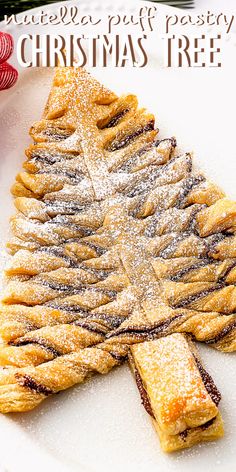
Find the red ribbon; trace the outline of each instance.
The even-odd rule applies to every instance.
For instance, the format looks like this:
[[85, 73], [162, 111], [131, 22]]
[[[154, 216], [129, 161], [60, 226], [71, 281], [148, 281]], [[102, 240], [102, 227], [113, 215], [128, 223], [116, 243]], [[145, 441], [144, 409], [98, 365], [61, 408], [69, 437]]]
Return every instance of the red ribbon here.
[[18, 73], [16, 69], [12, 66], [6, 62], [11, 56], [13, 51], [14, 45], [13, 39], [11, 35], [7, 33], [0, 32], [0, 90], [4, 90], [11, 87], [15, 84], [18, 77]]

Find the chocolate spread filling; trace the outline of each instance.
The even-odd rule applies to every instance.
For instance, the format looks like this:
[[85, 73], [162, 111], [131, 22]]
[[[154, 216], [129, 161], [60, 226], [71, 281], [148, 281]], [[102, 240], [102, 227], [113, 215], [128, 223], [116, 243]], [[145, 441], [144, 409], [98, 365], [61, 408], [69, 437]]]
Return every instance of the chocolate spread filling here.
[[[161, 166], [150, 165], [148, 175], [144, 174], [144, 180], [135, 185], [135, 188], [126, 188], [124, 192], [123, 193], [127, 195], [129, 197], [134, 197], [148, 192], [152, 189], [155, 184], [156, 187], [156, 180], [159, 176], [164, 175], [164, 173], [169, 171], [172, 178], [173, 170], [170, 172], [169, 168], [171, 168], [175, 162], [183, 156], [177, 156], [172, 158], [167, 162], [167, 163]], [[186, 156], [186, 161], [188, 166], [191, 165], [191, 161], [189, 156]], [[168, 180], [167, 178], [167, 182], [168, 184]], [[144, 182], [145, 180], [145, 184], [144, 186]]]
[[[206, 205], [202, 204], [193, 204], [192, 207], [192, 211], [191, 215], [189, 219], [188, 228], [185, 228], [189, 231], [192, 232], [195, 236], [199, 236], [197, 228], [197, 224], [196, 217], [198, 213], [206, 207]], [[203, 257], [207, 256], [207, 246], [205, 250], [205, 256]]]
[[[150, 150], [154, 147], [158, 147], [162, 142], [169, 141], [172, 147], [172, 148], [176, 147], [176, 142], [175, 138], [169, 138], [171, 139], [156, 140], [152, 143], [147, 144], [139, 149], [135, 154], [128, 158], [126, 162], [122, 163], [116, 168], [116, 172], [130, 172], [133, 166], [138, 162], [138, 158], [142, 156], [142, 155]], [[170, 152], [171, 154], [171, 149]]]
[[[130, 210], [130, 215], [136, 218], [139, 213], [142, 209], [143, 205], [144, 205], [148, 195], [148, 192], [144, 192], [139, 196], [139, 200], [135, 202], [135, 207], [131, 212]], [[133, 198], [131, 197], [128, 195], [129, 198]]]
[[141, 377], [137, 369], [138, 368], [134, 368], [134, 373], [137, 386], [140, 394], [141, 400], [142, 403], [147, 412], [151, 417], [155, 419], [155, 418], [148, 395], [143, 384]]
[[185, 315], [179, 314], [173, 317], [152, 325], [150, 326], [138, 326], [132, 325], [134, 326], [128, 326], [124, 328], [117, 329], [116, 331], [112, 333], [108, 333], [106, 337], [108, 338], [111, 337], [118, 336], [121, 334], [129, 334], [134, 335], [138, 337], [146, 339], [155, 338], [158, 334], [163, 332], [163, 331], [169, 327], [168, 326]]
[[73, 324], [76, 326], [78, 326], [87, 330], [94, 333], [102, 335], [105, 335], [107, 331], [105, 326], [103, 330], [100, 326], [99, 329], [95, 324], [91, 324], [81, 321], [77, 320], [72, 323]]
[[105, 279], [110, 275], [111, 271], [103, 269], [98, 269], [87, 266], [85, 264], [81, 263], [78, 267], [79, 268], [86, 271], [87, 272], [92, 274], [93, 275], [97, 276], [100, 280], [104, 280]]
[[73, 158], [78, 156], [78, 153], [66, 153], [68, 154], [62, 153], [53, 153], [53, 154], [47, 151], [45, 151], [41, 149], [37, 149], [32, 152], [30, 160], [34, 162], [41, 162], [44, 164], [52, 165], [61, 161], [73, 159]]
[[[116, 126], [123, 117], [129, 112], [129, 108], [127, 108], [119, 112], [115, 115], [114, 116], [104, 127], [105, 128], [110, 128]], [[103, 129], [102, 127], [101, 129]]]
[[213, 418], [205, 423], [206, 424], [204, 424], [199, 427], [203, 430], [205, 430], [213, 424], [216, 418], [215, 416], [214, 418]]
[[62, 226], [62, 225], [67, 227], [72, 228], [72, 230], [80, 232], [82, 236], [89, 236], [95, 231], [91, 228], [83, 227], [72, 222], [67, 216], [63, 215], [59, 215], [47, 222], [47, 224], [57, 225], [58, 226]]
[[111, 298], [115, 298], [116, 294], [118, 293], [114, 290], [109, 290], [104, 288], [87, 285], [80, 285], [79, 282], [75, 286], [67, 284], [59, 283], [53, 281], [49, 281], [41, 279], [39, 279], [34, 281], [34, 282], [49, 288], [53, 290], [56, 290], [60, 292], [68, 292], [72, 294], [78, 294], [87, 290], [90, 291], [104, 294]]
[[[194, 356], [195, 360], [203, 381], [206, 388], [209, 394], [216, 405], [218, 405], [221, 398], [221, 396], [212, 379], [202, 366], [199, 360]], [[144, 386], [140, 375], [136, 367], [135, 367], [134, 371], [136, 383], [141, 397], [142, 403], [148, 414], [155, 419], [155, 417], [152, 409], [151, 404]], [[215, 420], [215, 418], [213, 418], [207, 422], [199, 427], [200, 429], [204, 430], [211, 426]], [[178, 434], [182, 438], [180, 439], [186, 440], [188, 434], [191, 430], [191, 427]]]
[[[149, 171], [148, 175], [145, 174], [140, 182], [135, 184], [135, 188], [132, 183], [132, 185], [127, 187], [123, 192], [123, 194], [124, 194], [131, 198], [145, 194], [146, 195], [148, 195], [148, 193], [153, 187], [155, 183], [156, 178], [157, 178], [160, 171], [159, 169], [156, 169], [156, 166], [152, 165], [149, 166]], [[165, 167], [167, 166], [162, 166]]]
[[166, 259], [170, 258], [171, 256], [177, 248], [180, 242], [182, 242], [190, 236], [191, 236], [191, 233], [189, 232], [182, 232], [184, 233], [177, 235], [179, 236], [175, 236], [170, 244], [160, 252], [159, 257]]
[[77, 305], [67, 305], [62, 303], [61, 305], [57, 303], [51, 302], [49, 302], [45, 305], [53, 309], [65, 311], [71, 313], [77, 313], [79, 316], [84, 317], [88, 316], [90, 313], [88, 310], [84, 309]]
[[54, 139], [52, 140], [59, 141], [66, 139], [73, 134], [73, 130], [69, 130], [56, 128], [46, 128], [43, 133], [44, 135], [49, 137]]
[[144, 126], [139, 128], [136, 130], [131, 134], [123, 137], [120, 141], [116, 139], [108, 146], [107, 150], [110, 151], [115, 151], [125, 147], [137, 137], [143, 133], [154, 129], [154, 120], [152, 120]]
[[152, 148], [153, 144], [149, 144], [144, 146], [140, 149], [133, 155], [127, 159], [128, 160], [122, 163], [116, 168], [116, 172], [130, 172], [132, 168], [137, 162], [139, 157], [141, 156]]
[[84, 211], [87, 207], [87, 205], [83, 205], [79, 202], [73, 201], [74, 202], [66, 201], [56, 201], [44, 200], [44, 202], [46, 206], [48, 212], [56, 213], [60, 213], [73, 214], [76, 212]]
[[[214, 382], [212, 378], [209, 374], [203, 367], [201, 363], [197, 357], [193, 354], [196, 364], [201, 376], [203, 382], [207, 391], [211, 398], [214, 403], [215, 403], [217, 407], [221, 399], [221, 395]], [[213, 418], [197, 428], [204, 430], [211, 426], [214, 422], [216, 418], [215, 417]], [[178, 434], [184, 442], [185, 441], [189, 433], [190, 431], [191, 433], [192, 428], [188, 428], [185, 430]]]
[[90, 248], [96, 251], [97, 255], [99, 255], [99, 256], [104, 254], [107, 250], [106, 249], [96, 245], [96, 244], [93, 243], [89, 241], [82, 241], [81, 244], [82, 244], [89, 247]]
[[217, 244], [230, 236], [223, 233], [217, 233], [207, 238], [207, 249], [208, 255], [210, 255], [211, 258], [215, 251]]
[[[92, 319], [101, 319], [101, 320], [106, 322], [106, 325], [116, 328], [117, 327], [124, 321], [124, 317], [121, 317], [113, 315], [109, 315], [105, 313], [91, 313], [89, 310], [83, 309], [79, 306], [75, 305], [64, 305], [62, 304], [60, 305], [57, 303], [50, 302], [45, 305], [55, 309], [65, 311], [72, 314], [78, 314], [78, 317]], [[71, 322], [70, 320], [69, 323], [74, 323], [74, 318]]]
[[30, 339], [25, 338], [25, 339], [14, 342], [9, 343], [10, 345], [19, 347], [20, 346], [24, 346], [30, 344], [34, 344], [38, 345], [51, 353], [54, 357], [55, 358], [60, 356], [62, 354], [52, 346], [50, 346], [46, 340], [36, 339]]
[[170, 277], [170, 280], [174, 281], [178, 281], [179, 280], [190, 272], [200, 268], [209, 265], [207, 264], [212, 264], [212, 262], [210, 259], [206, 258], [205, 259], [201, 259], [197, 262], [187, 267], [185, 267], [180, 270], [174, 275]]
[[219, 284], [221, 282], [225, 282], [225, 281], [227, 277], [231, 271], [236, 265], [236, 261], [233, 261], [226, 269], [224, 273], [221, 275], [220, 276], [218, 280]]
[[124, 321], [124, 317], [121, 316], [109, 315], [101, 313], [89, 313], [88, 316], [90, 319], [96, 318], [100, 319], [106, 323], [106, 325], [111, 327], [116, 328]]
[[34, 155], [33, 153], [31, 160], [32, 161], [37, 162], [41, 162], [45, 164], [52, 165], [56, 163], [56, 162], [60, 162], [61, 158], [62, 160], [62, 155], [56, 156], [58, 155], [49, 155], [51, 154], [43, 155]]
[[79, 293], [85, 290], [85, 287], [79, 284], [75, 286], [55, 282], [51, 281], [43, 280], [39, 279], [41, 280], [35, 281], [35, 282], [48, 288], [62, 292], [77, 293]]
[[[151, 238], [155, 236], [156, 232], [156, 227], [159, 221], [161, 216], [165, 211], [164, 209], [164, 211], [160, 211], [155, 213], [152, 217], [149, 225], [146, 227], [145, 232], [145, 236]], [[144, 202], [140, 202], [141, 204]]]
[[[195, 361], [205, 387], [213, 402], [218, 406], [221, 399], [221, 395], [214, 383], [212, 378], [204, 368], [198, 358], [193, 354]], [[155, 417], [152, 409], [151, 404], [149, 399], [141, 377], [136, 367], [134, 367], [135, 378], [139, 392], [141, 397], [142, 403], [148, 414], [155, 419]], [[197, 428], [204, 430], [211, 426], [215, 422], [215, 417], [210, 420]], [[184, 442], [185, 441], [189, 432], [191, 431], [191, 427], [178, 434]]]
[[[151, 218], [150, 224], [147, 227], [145, 231], [145, 236], [150, 237], [154, 237], [156, 233], [156, 227], [162, 215], [165, 215], [165, 212], [169, 210], [167, 209], [162, 210], [164, 211], [159, 211], [154, 214]], [[193, 232], [195, 232], [196, 220], [195, 221], [196, 214], [205, 206], [203, 205], [194, 205], [190, 216], [189, 217], [189, 222], [187, 230], [184, 234], [189, 235]], [[140, 201], [138, 211], [136, 211], [136, 215], [138, 213], [142, 205], [145, 201], [146, 197], [146, 194], [144, 197], [140, 198]], [[167, 231], [163, 231], [162, 234], [166, 234], [166, 232]], [[168, 247], [163, 250], [163, 251], [167, 251]], [[167, 230], [168, 233], [170, 231], [168, 230]], [[135, 212], [134, 215], [135, 217]], [[175, 240], [176, 242], [176, 237]]]
[[211, 344], [216, 343], [220, 341], [226, 336], [233, 330], [236, 328], [236, 320], [230, 324], [224, 327], [215, 337], [205, 341], [206, 344]]
[[76, 170], [72, 172], [72, 171], [65, 170], [61, 169], [53, 169], [47, 170], [43, 169], [39, 171], [38, 174], [42, 175], [47, 174], [52, 175], [56, 175], [69, 178], [70, 180], [70, 184], [73, 183], [77, 184], [78, 183], [84, 178], [84, 175], [80, 173], [82, 172]]
[[220, 290], [224, 287], [224, 284], [220, 283], [214, 286], [207, 289], [199, 292], [195, 294], [189, 295], [190, 296], [184, 299], [179, 302], [175, 303], [173, 301], [172, 306], [175, 308], [181, 308], [190, 304], [196, 301], [201, 298], [208, 296], [211, 293], [215, 291]]
[[44, 246], [40, 248], [39, 247], [38, 252], [44, 252], [50, 255], [54, 255], [52, 256], [58, 257], [69, 263], [70, 267], [77, 267], [77, 263], [75, 259], [73, 259], [67, 255], [64, 254], [64, 252], [63, 248], [50, 246], [51, 247]]
[[17, 373], [16, 372], [15, 377], [20, 385], [34, 391], [34, 392], [39, 394], [43, 394], [46, 396], [50, 395], [54, 393], [51, 389], [37, 382], [30, 376], [26, 374], [21, 374]]
[[124, 317], [121, 316], [109, 315], [105, 313], [92, 313], [88, 311], [86, 314], [80, 314], [81, 317], [86, 318], [92, 320], [94, 319], [95, 320], [99, 319], [100, 320], [103, 322], [104, 326], [111, 328], [116, 328], [124, 321]]
[[198, 176], [194, 177], [190, 177], [185, 181], [183, 186], [180, 192], [179, 196], [175, 205], [178, 208], [183, 208], [185, 204], [185, 200], [187, 196], [191, 191], [191, 190], [202, 182], [206, 180], [205, 179], [203, 176]]
[[127, 360], [127, 355], [123, 356], [111, 351], [109, 351], [109, 353], [114, 359], [120, 363], [125, 362], [123, 361]]
[[[187, 429], [179, 433], [180, 438], [185, 442], [188, 435], [190, 431], [191, 433], [192, 428], [187, 428]], [[205, 430], [213, 424], [216, 418], [215, 416], [214, 418], [213, 418], [204, 424], [198, 427], [199, 429], [204, 430]]]
[[154, 143], [155, 147], [157, 147], [162, 143], [166, 141], [170, 142], [171, 145], [174, 149], [177, 145], [177, 141], [175, 137], [170, 137], [172, 138], [167, 138], [160, 140], [156, 139]]
[[221, 399], [221, 395], [209, 373], [204, 369], [201, 363], [197, 357], [193, 354], [196, 364], [201, 376], [203, 382], [207, 391], [215, 405], [218, 406], [219, 403]]

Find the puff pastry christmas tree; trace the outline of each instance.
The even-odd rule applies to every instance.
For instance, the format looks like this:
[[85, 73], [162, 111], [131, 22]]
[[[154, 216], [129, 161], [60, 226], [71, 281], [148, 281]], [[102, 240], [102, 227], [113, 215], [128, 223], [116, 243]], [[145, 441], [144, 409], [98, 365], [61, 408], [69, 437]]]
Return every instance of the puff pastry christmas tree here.
[[190, 338], [202, 341], [222, 351], [234, 351], [236, 326], [235, 309], [236, 248], [235, 244], [236, 204], [225, 197], [224, 193], [201, 173], [193, 168], [191, 154], [178, 155], [175, 138], [158, 141], [153, 116], [137, 106], [137, 98], [132, 95], [119, 97], [102, 86], [84, 70], [58, 67], [42, 120], [32, 126], [30, 133], [34, 142], [26, 151], [27, 159], [12, 188], [17, 212], [11, 220], [13, 237], [7, 245], [13, 256], [6, 270], [8, 281], [2, 298], [0, 332], [4, 342], [0, 350], [0, 411], [28, 411], [50, 395], [82, 381], [94, 372], [105, 373], [128, 357], [145, 407], [152, 418], [164, 450], [170, 451], [188, 447], [198, 442], [215, 439], [223, 434], [222, 420], [218, 408], [220, 395], [213, 381], [202, 365], [196, 348]]

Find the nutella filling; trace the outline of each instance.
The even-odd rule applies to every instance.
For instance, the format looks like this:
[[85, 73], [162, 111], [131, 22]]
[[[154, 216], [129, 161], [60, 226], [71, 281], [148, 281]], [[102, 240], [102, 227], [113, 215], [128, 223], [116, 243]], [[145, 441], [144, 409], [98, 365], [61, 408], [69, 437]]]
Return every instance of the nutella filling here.
[[[155, 236], [156, 232], [156, 227], [159, 221], [161, 216], [165, 211], [165, 209], [163, 212], [161, 211], [155, 213], [152, 217], [151, 221], [145, 230], [145, 236], [151, 238]], [[141, 200], [143, 199], [140, 200], [139, 210], [140, 210], [142, 205], [145, 202]], [[146, 199], [146, 196], [145, 197]]]
[[207, 391], [215, 405], [218, 406], [221, 399], [221, 395], [209, 373], [204, 369], [201, 363], [197, 357], [193, 354], [196, 364], [201, 376], [203, 382]]
[[174, 281], [178, 281], [179, 280], [183, 277], [188, 274], [192, 271], [196, 270], [200, 268], [209, 265], [207, 264], [212, 264], [212, 261], [209, 259], [201, 259], [197, 262], [187, 267], [185, 267], [181, 269], [174, 275], [170, 277], [170, 280]]
[[109, 352], [109, 353], [114, 359], [120, 363], [125, 362], [123, 361], [127, 360], [127, 355], [124, 356], [120, 355], [117, 353], [110, 351]]
[[79, 212], [87, 209], [87, 205], [84, 204], [84, 205], [80, 203], [82, 202], [71, 201], [73, 202], [67, 201], [58, 201], [52, 202], [49, 200], [45, 200], [44, 198], [44, 202], [46, 206], [47, 212], [52, 213], [60, 213], [73, 214], [76, 212]]
[[121, 328], [116, 331], [117, 332], [109, 333], [106, 338], [117, 336], [121, 334], [129, 334], [134, 335], [141, 338], [147, 339], [154, 338], [159, 334], [169, 327], [168, 326], [185, 315], [179, 314], [174, 316], [173, 317], [160, 322], [161, 323], [154, 324], [150, 326], [129, 326], [125, 328]]
[[[169, 167], [171, 167], [175, 161], [179, 158], [179, 156], [169, 160], [168, 163], [162, 166], [158, 166], [150, 165], [148, 175], [144, 174], [144, 178], [138, 183], [136, 183], [134, 189], [133, 187], [129, 187], [124, 190], [123, 193], [132, 198], [133, 197], [138, 196], [142, 194], [148, 194], [148, 192], [152, 189], [155, 184], [156, 186], [156, 180], [159, 176], [164, 174], [164, 172], [169, 171]], [[144, 184], [145, 181], [145, 186]]]
[[219, 283], [224, 282], [231, 271], [236, 265], [236, 261], [234, 261], [226, 268], [224, 273], [220, 275], [219, 279], [218, 280]]
[[205, 341], [205, 343], [210, 344], [216, 343], [220, 341], [226, 336], [231, 333], [232, 330], [236, 328], [236, 320], [230, 324], [224, 327], [215, 337]]
[[217, 247], [218, 243], [219, 243], [225, 239], [230, 237], [230, 236], [223, 233], [218, 233], [213, 235], [208, 238], [206, 238], [207, 240], [207, 246], [208, 256], [212, 257], [216, 252], [217, 254]]
[[185, 430], [179, 433], [180, 438], [185, 442], [188, 435], [192, 430], [196, 430], [199, 429], [204, 431], [205, 430], [213, 424], [216, 418], [215, 416], [214, 418], [213, 418], [204, 424], [196, 428], [188, 428]]
[[59, 283], [42, 279], [34, 280], [36, 284], [42, 285], [50, 289], [55, 290], [61, 292], [67, 292], [73, 294], [79, 294], [88, 291], [99, 293], [106, 295], [112, 299], [116, 297], [117, 293], [115, 290], [111, 290], [99, 287], [94, 287], [89, 285], [81, 284], [78, 282], [75, 286], [67, 284]]
[[[135, 368], [134, 373], [136, 382], [140, 395], [142, 403], [147, 412], [151, 417], [155, 419], [155, 418], [148, 395], [144, 386], [140, 375], [136, 367]], [[180, 433], [179, 434], [180, 438], [184, 441], [186, 440], [188, 434], [193, 430], [194, 430], [198, 429], [205, 430], [213, 424], [215, 420], [215, 417], [210, 420], [204, 424], [196, 428], [188, 428]], [[208, 373], [207, 376], [209, 376], [210, 377]], [[213, 383], [212, 379], [211, 380]]]
[[72, 323], [73, 324], [76, 326], [78, 326], [87, 330], [88, 331], [101, 335], [105, 335], [107, 331], [105, 326], [103, 330], [101, 326], [97, 327], [97, 326], [95, 323], [91, 324], [89, 324], [83, 321], [82, 321], [77, 320]]
[[79, 315], [77, 316], [85, 317], [89, 315], [90, 313], [89, 311], [77, 305], [73, 305], [63, 304], [63, 301], [61, 304], [52, 302], [49, 302], [45, 305], [53, 309], [65, 311], [71, 313], [75, 313]]
[[108, 250], [105, 248], [103, 248], [89, 241], [81, 241], [80, 244], [82, 244], [92, 249], [96, 252], [98, 256], [102, 255]]
[[76, 260], [65, 254], [63, 248], [52, 246], [50, 247], [44, 246], [40, 248], [39, 247], [38, 252], [44, 252], [48, 254], [62, 259], [69, 264], [70, 267], [77, 267], [77, 265]]
[[54, 393], [51, 389], [37, 382], [31, 377], [27, 374], [22, 374], [16, 373], [15, 376], [20, 385], [34, 391], [35, 393], [42, 394], [46, 396], [50, 395]]
[[177, 236], [175, 235], [173, 238], [172, 242], [165, 248], [161, 251], [160, 252], [159, 257], [166, 259], [169, 259], [173, 254], [178, 247], [179, 243], [183, 241], [191, 236], [191, 233], [187, 231], [182, 233]]
[[147, 124], [144, 126], [139, 128], [131, 134], [126, 136], [122, 139], [122, 137], [120, 141], [117, 139], [112, 142], [111, 143], [108, 147], [107, 150], [111, 152], [114, 151], [118, 150], [125, 147], [137, 137], [141, 135], [141, 134], [154, 129], [154, 119]]
[[83, 263], [82, 263], [77, 267], [97, 277], [101, 280], [103, 280], [107, 278], [110, 275], [111, 271], [103, 269], [98, 269], [90, 267]]
[[54, 357], [55, 358], [61, 356], [61, 353], [53, 347], [54, 346], [49, 345], [47, 341], [42, 339], [29, 339], [25, 338], [25, 339], [14, 342], [9, 343], [10, 345], [18, 347], [21, 346], [25, 346], [29, 344], [33, 344], [37, 345], [41, 347], [52, 354]]
[[73, 158], [78, 156], [78, 153], [70, 153], [72, 154], [66, 153], [68, 154], [62, 153], [53, 153], [41, 149], [37, 149], [32, 152], [30, 160], [34, 162], [41, 162], [44, 164], [52, 165], [59, 162], [68, 160], [73, 159]]
[[162, 143], [166, 141], [168, 141], [172, 147], [172, 149], [170, 149], [170, 154], [176, 146], [176, 142], [175, 138], [169, 138], [171, 139], [156, 140], [152, 143], [147, 144], [139, 149], [134, 155], [128, 158], [125, 162], [121, 164], [116, 168], [116, 172], [130, 172], [133, 166], [138, 162], [138, 158], [142, 156], [144, 154], [149, 151], [153, 148], [157, 147]]
[[39, 171], [38, 174], [43, 175], [48, 174], [53, 176], [54, 175], [60, 176], [63, 177], [68, 177], [66, 178], [70, 179], [70, 184], [74, 183], [75, 184], [79, 183], [84, 177], [84, 176], [80, 171], [74, 170], [73, 172], [71, 171], [60, 169], [53, 169], [47, 170], [43, 169]]
[[191, 177], [187, 179], [186, 180], [183, 187], [180, 192], [179, 197], [176, 203], [176, 207], [179, 208], [183, 208], [185, 205], [186, 198], [193, 188], [200, 184], [201, 182], [205, 181], [205, 178], [202, 176], [198, 176], [196, 177]]
[[110, 128], [116, 126], [123, 117], [129, 112], [129, 108], [127, 108], [119, 112], [115, 115], [114, 116], [102, 129], [106, 128]]
[[74, 223], [68, 218], [64, 215], [59, 215], [47, 222], [47, 224], [50, 224], [58, 226], [64, 226], [68, 227], [77, 232], [81, 233], [81, 236], [89, 236], [95, 231], [91, 228], [83, 227]]
[[143, 384], [141, 377], [136, 367], [134, 369], [134, 373], [137, 386], [140, 394], [141, 400], [142, 403], [147, 412], [151, 417], [155, 419], [155, 418], [148, 395]]
[[51, 138], [52, 138], [53, 141], [60, 141], [66, 139], [73, 134], [73, 130], [69, 130], [56, 128], [48, 128], [44, 130], [43, 134], [48, 137]]
[[153, 144], [151, 144], [146, 145], [138, 151], [133, 155], [126, 160], [126, 161], [122, 163], [116, 168], [116, 172], [130, 172], [133, 166], [138, 162], [138, 158], [140, 157], [152, 148]]
[[210, 287], [210, 288], [199, 292], [195, 294], [193, 294], [177, 303], [172, 303], [172, 306], [175, 308], [181, 308], [186, 306], [202, 298], [207, 296], [211, 293], [215, 291], [220, 290], [224, 287], [224, 284], [220, 283], [218, 285], [217, 283], [214, 287]]
[[[81, 318], [94, 319], [99, 319], [107, 326], [116, 328], [117, 327], [124, 321], [124, 317], [121, 316], [109, 315], [105, 313], [99, 313], [93, 312], [93, 313], [88, 310], [84, 309], [79, 306], [75, 305], [67, 305], [62, 303], [61, 305], [57, 303], [50, 302], [45, 305], [47, 306], [58, 310], [65, 311], [72, 314], [72, 315], [76, 314], [77, 316]], [[72, 319], [74, 320], [67, 322], [70, 323], [75, 323], [73, 322], [77, 320]]]

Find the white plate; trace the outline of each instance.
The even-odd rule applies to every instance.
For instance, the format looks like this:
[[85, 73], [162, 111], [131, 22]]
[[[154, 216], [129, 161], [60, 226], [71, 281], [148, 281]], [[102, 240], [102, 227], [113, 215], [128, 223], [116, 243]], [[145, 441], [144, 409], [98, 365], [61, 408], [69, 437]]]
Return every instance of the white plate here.
[[[97, 376], [88, 382], [48, 399], [38, 408], [30, 413], [0, 416], [1, 470], [20, 471], [87, 471], [94, 472], [107, 471], [120, 472], [124, 470], [139, 472], [170, 472], [182, 472], [202, 470], [213, 471], [235, 471], [236, 405], [235, 357], [200, 346], [202, 356], [223, 395], [221, 409], [225, 422], [225, 438], [215, 443], [198, 446], [190, 450], [168, 456], [161, 452], [157, 436], [141, 404], [137, 389], [127, 366], [121, 366], [105, 376]], [[226, 190], [229, 195], [235, 198], [235, 122], [234, 115], [236, 106], [235, 91], [235, 59], [231, 58], [231, 66], [220, 69], [164, 69], [158, 53], [155, 58], [153, 43], [150, 64], [142, 69], [109, 69], [96, 69], [91, 72], [117, 93], [133, 92], [138, 94], [141, 103], [156, 114], [161, 136], [177, 135], [181, 147], [195, 151], [197, 163]], [[52, 72], [48, 69], [28, 69], [21, 72], [17, 85], [8, 91], [0, 93], [1, 99], [0, 111], [1, 189], [0, 235], [4, 243], [8, 234], [8, 219], [13, 210], [9, 188], [23, 160], [24, 149], [30, 141], [27, 131], [32, 122], [39, 118], [48, 94]], [[104, 2], [100, 2], [99, 15], [110, 11]], [[164, 15], [172, 10], [167, 7], [159, 7], [160, 14]], [[17, 37], [20, 31], [12, 26], [7, 30]], [[93, 9], [98, 8], [92, 0], [85, 5]], [[230, 55], [230, 45], [225, 47]], [[57, 7], [49, 6], [52, 11]]]

